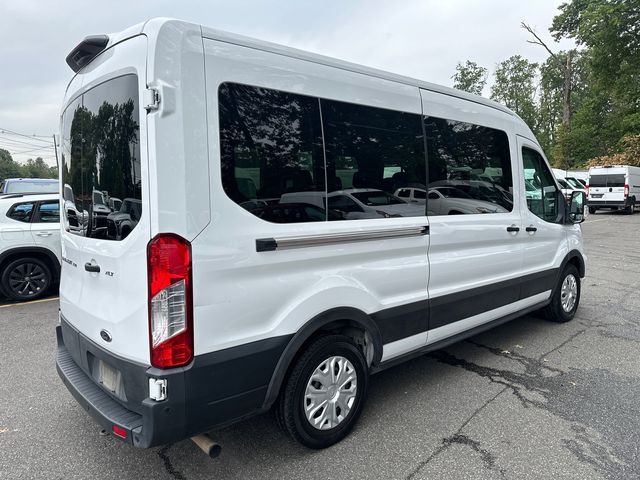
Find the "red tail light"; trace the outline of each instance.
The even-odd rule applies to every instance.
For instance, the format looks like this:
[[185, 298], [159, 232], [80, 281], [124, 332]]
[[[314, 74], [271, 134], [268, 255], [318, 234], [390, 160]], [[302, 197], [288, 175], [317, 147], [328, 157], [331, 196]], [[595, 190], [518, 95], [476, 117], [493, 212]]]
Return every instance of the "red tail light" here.
[[127, 433], [125, 429], [119, 426], [115, 425], [113, 425], [112, 430], [113, 433], [117, 436], [123, 439], [127, 439], [126, 438]]
[[189, 242], [179, 236], [171, 234], [160, 234], [151, 240], [147, 248], [149, 300], [149, 335], [151, 364], [158, 368], [171, 368], [187, 365], [193, 358], [192, 280], [191, 275], [191, 247]]
[[629, 185], [626, 184], [624, 187], [624, 196], [625, 200], [629, 195], [629, 191], [630, 191]]

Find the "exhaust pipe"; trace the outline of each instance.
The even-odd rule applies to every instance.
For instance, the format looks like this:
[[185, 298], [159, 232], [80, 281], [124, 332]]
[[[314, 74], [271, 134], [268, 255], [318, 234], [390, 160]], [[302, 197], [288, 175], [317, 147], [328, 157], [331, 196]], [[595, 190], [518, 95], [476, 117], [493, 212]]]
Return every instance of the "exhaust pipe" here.
[[214, 441], [208, 434], [201, 434], [190, 438], [206, 455], [213, 459], [217, 458], [221, 452], [221, 446]]

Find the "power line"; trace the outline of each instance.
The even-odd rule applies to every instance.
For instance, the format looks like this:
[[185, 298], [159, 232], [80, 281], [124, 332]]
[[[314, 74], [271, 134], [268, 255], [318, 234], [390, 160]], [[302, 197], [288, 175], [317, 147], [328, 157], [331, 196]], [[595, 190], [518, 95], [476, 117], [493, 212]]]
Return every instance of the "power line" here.
[[[25, 142], [20, 140], [16, 140], [5, 136], [0, 135], [0, 139], [4, 142], [8, 142], [20, 144], [33, 147], [39, 147], [43, 146], [42, 144], [38, 144], [29, 142]], [[53, 147], [53, 142], [50, 142], [49, 146]]]
[[11, 155], [19, 155], [33, 152], [37, 151], [46, 150], [53, 148], [54, 147], [44, 147], [40, 148], [38, 148], [22, 151], [18, 151], [6, 149], [10, 152]]
[[38, 141], [45, 142], [45, 140], [41, 140], [41, 138], [49, 138], [52, 136], [50, 135], [34, 135], [36, 134], [31, 135], [20, 133], [13, 131], [12, 130], [0, 127], [0, 133], [8, 133], [27, 138]]

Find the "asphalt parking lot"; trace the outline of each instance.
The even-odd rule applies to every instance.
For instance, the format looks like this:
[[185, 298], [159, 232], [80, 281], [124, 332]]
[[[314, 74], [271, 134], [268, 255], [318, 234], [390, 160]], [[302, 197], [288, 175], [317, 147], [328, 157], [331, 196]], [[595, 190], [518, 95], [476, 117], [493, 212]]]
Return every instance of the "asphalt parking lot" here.
[[353, 434], [340, 444], [323, 451], [310, 451], [292, 442], [268, 414], [211, 434], [223, 447], [221, 457], [211, 461], [190, 441], [148, 450], [135, 449], [110, 436], [100, 436], [98, 427], [71, 397], [56, 374], [54, 362], [57, 301], [55, 297], [33, 304], [0, 306], [0, 478], [85, 479], [91, 478], [146, 479], [379, 479], [547, 479], [640, 478], [640, 214], [629, 216], [612, 213], [592, 214], [583, 225], [589, 264], [577, 317], [568, 324], [551, 324], [537, 317], [525, 317], [443, 350], [390, 369], [372, 378], [366, 409]]

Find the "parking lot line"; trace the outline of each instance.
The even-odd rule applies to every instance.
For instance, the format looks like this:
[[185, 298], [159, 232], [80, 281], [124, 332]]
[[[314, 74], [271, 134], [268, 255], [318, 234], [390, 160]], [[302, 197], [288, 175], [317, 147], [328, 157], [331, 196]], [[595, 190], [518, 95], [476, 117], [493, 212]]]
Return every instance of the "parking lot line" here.
[[17, 307], [31, 304], [42, 303], [60, 299], [57, 297], [58, 296], [54, 297], [43, 299], [26, 302], [9, 304], [5, 305], [0, 305], [0, 309], [13, 307]]

